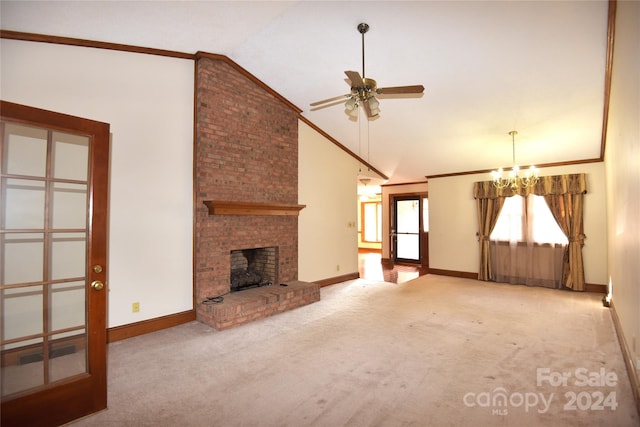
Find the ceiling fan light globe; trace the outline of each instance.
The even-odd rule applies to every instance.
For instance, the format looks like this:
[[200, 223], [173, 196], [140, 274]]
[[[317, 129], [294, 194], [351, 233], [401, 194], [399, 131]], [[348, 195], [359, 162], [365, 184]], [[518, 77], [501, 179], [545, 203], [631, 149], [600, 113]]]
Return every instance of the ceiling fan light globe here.
[[369, 98], [368, 102], [370, 107], [373, 113], [374, 110], [378, 110], [379, 113], [379, 101], [373, 96]]
[[345, 104], [345, 108], [350, 111], [355, 110], [353, 109], [357, 108], [357, 103], [355, 99], [355, 98], [352, 97], [347, 100]]

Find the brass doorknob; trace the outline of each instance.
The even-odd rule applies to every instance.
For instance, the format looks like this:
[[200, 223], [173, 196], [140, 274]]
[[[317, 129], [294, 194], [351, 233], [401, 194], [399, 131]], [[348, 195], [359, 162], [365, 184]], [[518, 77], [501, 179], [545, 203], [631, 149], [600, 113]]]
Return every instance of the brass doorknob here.
[[104, 283], [101, 281], [97, 280], [92, 282], [91, 286], [94, 290], [99, 291], [103, 289], [104, 287]]

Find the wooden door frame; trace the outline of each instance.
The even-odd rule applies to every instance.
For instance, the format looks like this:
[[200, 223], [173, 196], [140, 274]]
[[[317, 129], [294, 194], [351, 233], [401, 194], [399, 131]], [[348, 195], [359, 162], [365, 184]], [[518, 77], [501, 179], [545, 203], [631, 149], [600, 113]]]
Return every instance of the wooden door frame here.
[[[108, 199], [110, 124], [0, 100], [0, 112], [3, 120], [88, 136], [91, 140], [89, 155], [91, 172], [88, 184], [88, 217], [87, 250], [86, 295], [88, 311], [87, 324], [87, 373], [61, 381], [54, 386], [39, 390], [27, 391], [2, 402], [1, 424], [6, 427], [19, 425], [57, 426], [106, 408], [107, 404], [106, 355], [106, 305], [108, 285], [101, 291], [92, 291], [90, 284], [97, 279], [107, 284]], [[100, 271], [92, 269], [95, 264], [103, 267]], [[100, 167], [107, 173], [93, 173]], [[77, 398], [84, 395], [84, 399]]]

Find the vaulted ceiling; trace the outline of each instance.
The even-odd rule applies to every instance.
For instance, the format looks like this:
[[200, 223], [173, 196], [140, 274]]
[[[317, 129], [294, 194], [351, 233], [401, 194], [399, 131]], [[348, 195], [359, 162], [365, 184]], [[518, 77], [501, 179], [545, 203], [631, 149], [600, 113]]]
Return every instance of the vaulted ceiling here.
[[[229, 57], [303, 111], [303, 116], [388, 177], [387, 183], [422, 182], [426, 176], [483, 170], [512, 165], [512, 140], [508, 132], [515, 129], [516, 162], [525, 165], [598, 159], [601, 152], [607, 45], [607, 1], [256, 1], [53, 1], [1, 1], [1, 29], [134, 45], [190, 53], [202, 51]], [[341, 101], [316, 110], [309, 106], [313, 102], [349, 93], [350, 85], [343, 71], [354, 70], [362, 73], [361, 35], [356, 28], [363, 21], [371, 26], [365, 37], [365, 72], [382, 87], [421, 84], [426, 88], [422, 96], [380, 97], [380, 115], [374, 119], [351, 120]]]

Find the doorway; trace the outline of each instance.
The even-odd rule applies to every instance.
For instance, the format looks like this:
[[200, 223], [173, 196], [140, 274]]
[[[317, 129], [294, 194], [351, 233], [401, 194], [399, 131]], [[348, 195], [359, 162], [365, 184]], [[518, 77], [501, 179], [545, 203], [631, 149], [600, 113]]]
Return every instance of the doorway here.
[[106, 345], [107, 221], [109, 138], [108, 124], [1, 101], [0, 142], [0, 298], [2, 327], [0, 327], [2, 426], [25, 425], [55, 426], [106, 408]]
[[426, 194], [413, 194], [409, 195], [396, 195], [392, 196], [392, 210], [391, 237], [392, 259], [394, 263], [416, 265], [421, 267], [421, 273], [425, 275], [428, 268], [428, 198]]

